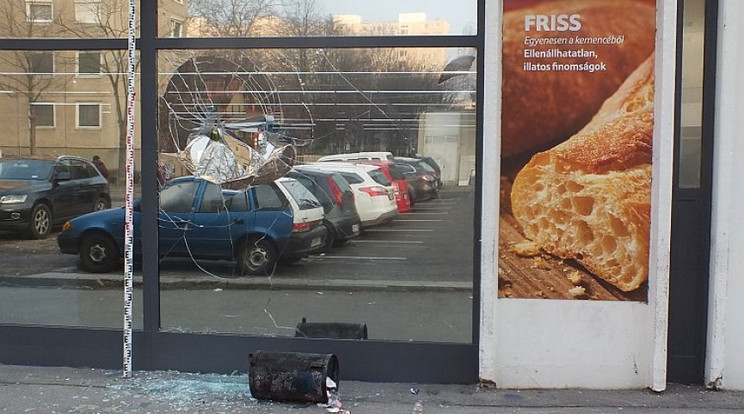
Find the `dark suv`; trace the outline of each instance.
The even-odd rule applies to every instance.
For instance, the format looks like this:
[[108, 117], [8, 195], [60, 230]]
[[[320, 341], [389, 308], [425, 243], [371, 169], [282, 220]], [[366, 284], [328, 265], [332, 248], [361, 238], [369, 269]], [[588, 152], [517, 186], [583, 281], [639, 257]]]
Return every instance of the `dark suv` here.
[[0, 158], [0, 230], [22, 231], [37, 239], [47, 238], [54, 226], [62, 223], [70, 218], [94, 211], [110, 208], [111, 204], [108, 182], [91, 162], [83, 158], [71, 156], [63, 156], [56, 158], [50, 158], [34, 156], [8, 157]]
[[437, 179], [434, 169], [420, 159], [403, 157], [395, 157], [395, 163], [398, 169], [404, 176], [408, 182], [412, 202], [416, 202], [429, 200], [433, 198], [437, 198], [440, 186]]
[[298, 180], [314, 194], [322, 206], [325, 214], [324, 223], [328, 230], [326, 241], [325, 251], [329, 250], [331, 246], [340, 246], [349, 239], [360, 235], [361, 221], [356, 206], [353, 191], [345, 179], [338, 173], [330, 171], [321, 171], [309, 168], [305, 169], [297, 165], [287, 176]]

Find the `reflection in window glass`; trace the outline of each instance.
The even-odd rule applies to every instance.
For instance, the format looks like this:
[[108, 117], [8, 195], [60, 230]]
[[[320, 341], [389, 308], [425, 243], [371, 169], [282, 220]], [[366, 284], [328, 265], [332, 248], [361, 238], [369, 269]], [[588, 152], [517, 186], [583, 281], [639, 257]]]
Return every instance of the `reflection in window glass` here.
[[75, 21], [79, 23], [94, 24], [100, 22], [100, 12], [104, 5], [104, 0], [75, 0]]
[[[117, 59], [109, 59], [105, 74], [99, 77], [81, 78], [77, 76], [77, 51], [54, 51], [54, 70], [50, 70], [49, 54], [21, 50], [17, 51], [0, 51], [0, 147], [0, 188], [0, 264], [0, 323], [118, 328], [122, 326], [121, 254], [115, 241], [124, 237], [116, 232], [124, 225], [111, 225], [111, 236], [84, 239], [78, 231], [101, 224], [96, 217], [107, 216], [106, 223], [123, 223], [124, 186], [125, 131], [120, 130], [119, 121], [126, 120], [124, 86], [125, 78], [108, 77], [108, 73], [123, 73], [122, 69], [112, 64]], [[141, 296], [138, 290], [135, 299], [134, 327], [141, 328]], [[94, 51], [103, 56], [123, 56], [126, 51]], [[69, 237], [64, 249], [57, 242], [63, 233]], [[85, 268], [100, 272], [104, 265], [110, 266], [111, 273], [92, 273]], [[84, 220], [80, 216], [95, 210], [105, 210]], [[81, 255], [78, 246], [87, 246], [89, 255]], [[55, 1], [55, 16], [59, 9], [65, 5]], [[135, 137], [136, 146], [139, 151], [139, 136]], [[140, 194], [137, 182], [134, 194]], [[136, 107], [136, 120], [141, 115]], [[61, 229], [69, 219], [71, 224]]]
[[45, 75], [50, 76], [54, 71], [54, 54], [51, 52], [37, 52], [28, 55], [29, 59], [29, 72], [40, 75]]
[[28, 21], [33, 22], [48, 22], [52, 20], [52, 4], [51, 0], [43, 1], [30, 1], [26, 0], [26, 4], [28, 12]]
[[78, 52], [78, 74], [85, 75], [97, 75], [101, 73], [101, 52]]
[[[271, 36], [294, 37], [325, 36], [384, 36], [407, 35], [476, 35], [476, 18], [477, 2], [473, 0], [464, 1], [436, 0], [384, 0], [373, 2], [360, 2], [329, 0], [287, 0], [279, 2], [254, 1], [246, 3], [222, 0], [190, 0], [188, 6], [188, 18], [185, 24], [187, 37], [264, 37]], [[161, 30], [161, 35], [169, 34]]]
[[[445, 70], [449, 61], [463, 55], [475, 56], [472, 49], [366, 49], [220, 50], [161, 51], [159, 55], [159, 161], [172, 177], [195, 175], [222, 184], [220, 208], [173, 214], [161, 208], [159, 226], [162, 326], [166, 331], [219, 332], [295, 337], [295, 327], [303, 318], [316, 322], [367, 323], [371, 339], [471, 342], [474, 187], [467, 185], [475, 164], [476, 64], [456, 71]], [[284, 160], [274, 150], [294, 145], [291, 162], [300, 167], [290, 175], [299, 181], [282, 179], [281, 188], [270, 182], [275, 176], [260, 175], [282, 164], [264, 164], [265, 160]], [[417, 156], [430, 156], [441, 169], [411, 167], [410, 174], [403, 174], [390, 162]], [[203, 180], [197, 180], [200, 189], [189, 193], [189, 201], [198, 206], [211, 205], [215, 194]], [[255, 170], [256, 183], [229, 180], [231, 170], [245, 174]], [[246, 192], [246, 213], [230, 208], [236, 193]], [[350, 162], [316, 162], [322, 156], [340, 154]], [[189, 287], [174, 282], [182, 280], [194, 281]], [[203, 288], [217, 282], [221, 289]]]
[[705, 23], [704, 18], [705, 0], [685, 1], [684, 12], [683, 43], [682, 54], [683, 60], [682, 67], [681, 122], [679, 187], [684, 188], [699, 188], [701, 178], [702, 109], [703, 101], [703, 71], [704, 29]]
[[100, 104], [78, 104], [78, 114], [77, 123], [78, 127], [83, 128], [96, 128], [101, 127], [100, 110]]
[[32, 114], [35, 120], [35, 125], [38, 127], [55, 127], [55, 110], [54, 112], [55, 105], [47, 103], [37, 103], [31, 106]]
[[[0, 22], [0, 37], [5, 38], [126, 38], [128, 32], [129, 0], [0, 0], [0, 14], [3, 18]], [[184, 20], [186, 14], [185, 7], [174, 0], [158, 0], [161, 8]], [[136, 30], [139, 31], [139, 0], [136, 9]], [[180, 11], [170, 7], [171, 3], [179, 6]]]

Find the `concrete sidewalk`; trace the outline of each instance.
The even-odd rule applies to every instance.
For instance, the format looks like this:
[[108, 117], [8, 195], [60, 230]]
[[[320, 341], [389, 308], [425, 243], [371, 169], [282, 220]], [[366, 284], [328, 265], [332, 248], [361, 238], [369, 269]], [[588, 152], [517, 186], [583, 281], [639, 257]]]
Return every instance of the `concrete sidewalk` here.
[[[93, 369], [79, 369], [60, 367], [35, 367], [0, 365], [0, 413], [271, 413], [320, 414], [328, 412], [325, 406], [316, 404], [285, 403], [251, 398], [247, 374], [222, 375], [169, 372], [135, 372], [133, 378], [122, 378], [121, 372]], [[665, 393], [654, 393], [647, 390], [497, 390], [471, 385], [450, 385], [379, 383], [344, 381], [341, 373], [339, 391], [343, 409], [355, 414], [413, 413], [414, 403], [419, 400], [423, 403], [423, 413], [431, 414], [528, 413], [744, 413], [744, 392], [705, 391], [701, 386], [671, 385]]]

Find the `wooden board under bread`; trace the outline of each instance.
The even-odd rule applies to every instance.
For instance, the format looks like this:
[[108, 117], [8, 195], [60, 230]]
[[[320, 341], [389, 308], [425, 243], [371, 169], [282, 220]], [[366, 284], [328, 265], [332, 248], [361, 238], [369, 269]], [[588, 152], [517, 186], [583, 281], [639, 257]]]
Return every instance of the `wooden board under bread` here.
[[[645, 302], [647, 298], [647, 284], [632, 292], [624, 292], [592, 275], [575, 262], [564, 260], [542, 253], [533, 256], [521, 255], [515, 251], [514, 245], [525, 240], [519, 231], [519, 227], [516, 221], [509, 213], [502, 210], [500, 220], [498, 275], [498, 293], [500, 298], [580, 299], [589, 300], [628, 301], [638, 301]], [[569, 276], [573, 276], [574, 281], [581, 280], [578, 284], [584, 288], [586, 295], [574, 296], [570, 292], [576, 285], [570, 280]]]

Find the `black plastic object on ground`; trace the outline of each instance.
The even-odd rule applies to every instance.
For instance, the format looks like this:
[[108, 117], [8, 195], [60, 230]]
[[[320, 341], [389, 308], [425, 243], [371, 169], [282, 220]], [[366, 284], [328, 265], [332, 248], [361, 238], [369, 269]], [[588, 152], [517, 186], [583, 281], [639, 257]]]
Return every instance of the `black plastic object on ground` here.
[[279, 401], [311, 402], [324, 403], [328, 401], [328, 390], [326, 386], [326, 381], [328, 377], [338, 386], [339, 366], [337, 356], [330, 354], [256, 351], [250, 355], [249, 382], [251, 394], [255, 399], [267, 399]]
[[343, 323], [333, 322], [308, 322], [304, 317], [301, 322], [297, 324], [294, 337], [318, 338], [347, 339], [368, 339], [368, 333], [366, 324]]

